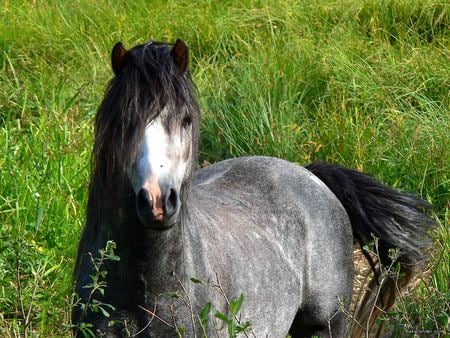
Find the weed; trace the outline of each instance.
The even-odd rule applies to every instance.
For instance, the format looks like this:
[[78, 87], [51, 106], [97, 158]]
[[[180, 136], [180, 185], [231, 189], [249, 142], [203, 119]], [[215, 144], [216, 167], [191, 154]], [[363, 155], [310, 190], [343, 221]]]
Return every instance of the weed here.
[[[104, 295], [107, 287], [106, 276], [108, 272], [104, 267], [105, 261], [119, 261], [121, 258], [114, 254], [114, 250], [116, 246], [115, 242], [111, 241], [107, 241], [105, 248], [99, 249], [98, 256], [94, 257], [90, 252], [89, 255], [93, 270], [91, 275], [90, 273], [91, 282], [83, 286], [83, 288], [89, 289], [89, 297], [85, 300], [81, 299], [75, 293], [74, 298], [73, 307], [79, 307], [81, 310], [81, 314], [80, 318], [84, 318], [88, 312], [101, 313], [105, 318], [110, 318], [110, 311], [114, 311], [115, 309], [113, 305], [105, 303], [100, 300]], [[74, 327], [75, 332], [80, 332], [86, 337], [95, 337], [98, 333], [93, 331], [93, 327], [91, 323], [81, 322]]]
[[241, 308], [244, 302], [244, 295], [241, 293], [239, 297], [235, 299], [230, 299], [223, 288], [218, 275], [216, 275], [216, 280], [214, 283], [209, 281], [203, 281], [197, 278], [191, 278], [191, 282], [198, 284], [217, 290], [227, 304], [228, 313], [223, 313], [222, 311], [213, 309], [211, 302], [207, 303], [202, 309], [198, 315], [200, 326], [206, 338], [206, 333], [208, 325], [208, 320], [211, 314], [214, 313], [214, 317], [220, 321], [226, 326], [229, 338], [233, 338], [237, 337], [239, 333], [242, 333], [245, 337], [254, 336], [254, 335], [251, 329], [251, 325], [250, 321], [242, 319], [240, 315]]

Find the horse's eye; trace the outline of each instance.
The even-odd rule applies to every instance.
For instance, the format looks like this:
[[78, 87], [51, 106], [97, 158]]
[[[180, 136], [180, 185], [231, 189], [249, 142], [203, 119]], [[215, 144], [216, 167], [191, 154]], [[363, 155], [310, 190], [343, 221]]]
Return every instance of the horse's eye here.
[[187, 129], [192, 123], [192, 117], [190, 115], [186, 115], [183, 119], [182, 124], [183, 128]]

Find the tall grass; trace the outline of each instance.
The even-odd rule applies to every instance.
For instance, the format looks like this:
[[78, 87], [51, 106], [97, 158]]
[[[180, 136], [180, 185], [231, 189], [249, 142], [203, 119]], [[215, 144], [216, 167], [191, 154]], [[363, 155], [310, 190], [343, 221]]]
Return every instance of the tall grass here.
[[406, 316], [423, 329], [448, 330], [448, 283], [450, 260], [449, 253], [450, 147], [450, 58], [449, 45], [450, 7], [445, 1], [390, 1], [386, 0], [306, 1], [119, 1], [4, 1], [0, 8], [0, 169], [0, 336], [34, 334], [45, 336], [68, 335], [71, 288], [71, 272], [77, 243], [83, 222], [90, 163], [93, 117], [111, 73], [108, 57], [112, 46], [119, 39], [129, 46], [149, 39], [172, 41], [179, 37], [189, 43], [192, 59], [191, 66], [203, 111], [201, 160], [215, 161], [230, 157], [255, 154], [278, 156], [301, 164], [320, 159], [360, 169], [373, 174], [392, 186], [413, 192], [432, 202], [441, 227], [435, 234], [437, 242], [431, 273], [392, 315], [393, 327], [398, 330]]

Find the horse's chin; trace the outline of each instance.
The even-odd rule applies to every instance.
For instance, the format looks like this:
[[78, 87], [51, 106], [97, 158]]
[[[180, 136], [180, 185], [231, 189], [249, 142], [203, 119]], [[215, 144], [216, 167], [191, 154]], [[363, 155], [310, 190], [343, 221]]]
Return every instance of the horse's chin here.
[[153, 223], [145, 226], [147, 227], [145, 228], [152, 230], [162, 232], [167, 231], [171, 229], [175, 226], [176, 222], [171, 223], [167, 223], [158, 221]]
[[175, 217], [165, 220], [159, 220], [139, 217], [139, 220], [141, 224], [145, 229], [157, 231], [161, 232], [169, 230], [175, 226], [177, 222]]

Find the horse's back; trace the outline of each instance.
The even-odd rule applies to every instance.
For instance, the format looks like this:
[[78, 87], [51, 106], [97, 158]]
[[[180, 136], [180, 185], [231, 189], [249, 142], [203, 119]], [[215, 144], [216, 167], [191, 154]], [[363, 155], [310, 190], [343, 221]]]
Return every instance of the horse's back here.
[[[197, 171], [193, 181], [192, 191], [198, 203], [215, 201], [230, 205], [237, 204], [242, 208], [248, 208], [255, 211], [259, 215], [269, 212], [277, 217], [277, 223], [269, 222], [271, 227], [279, 225], [281, 220], [286, 219], [292, 220], [292, 216], [297, 221], [301, 216], [305, 222], [312, 223], [316, 220], [324, 218], [331, 214], [340, 220], [332, 230], [338, 230], [339, 226], [345, 227], [349, 224], [346, 212], [337, 198], [323, 182], [308, 170], [301, 166], [278, 158], [257, 156], [242, 157], [219, 162]], [[291, 211], [296, 215], [290, 215]]]
[[[303, 167], [280, 159], [267, 157], [243, 157], [220, 162], [198, 171], [193, 181], [189, 199], [192, 209], [191, 221], [197, 235], [201, 236], [199, 245], [208, 246], [201, 255], [211, 262], [205, 262], [208, 270], [221, 270], [215, 262], [228, 256], [225, 266], [232, 267], [227, 273], [235, 274], [234, 281], [249, 279], [249, 285], [237, 281], [235, 292], [243, 292], [250, 303], [255, 296], [254, 305], [262, 308], [272, 302], [289, 303], [300, 308], [322, 304], [329, 316], [336, 308], [337, 298], [350, 296], [353, 270], [352, 255], [352, 233], [347, 214], [339, 201], [323, 182]], [[286, 294], [280, 296], [279, 288], [284, 288]], [[258, 290], [259, 294], [252, 295], [250, 290]], [[262, 322], [269, 319], [260, 314]], [[262, 299], [266, 299], [268, 304], [263, 304]], [[259, 289], [258, 280], [262, 283]], [[222, 258], [217, 258], [218, 252]]]

